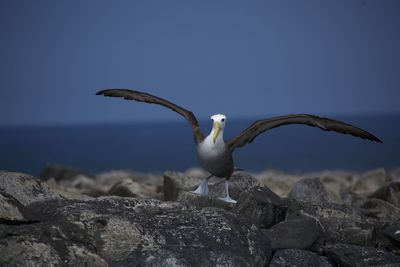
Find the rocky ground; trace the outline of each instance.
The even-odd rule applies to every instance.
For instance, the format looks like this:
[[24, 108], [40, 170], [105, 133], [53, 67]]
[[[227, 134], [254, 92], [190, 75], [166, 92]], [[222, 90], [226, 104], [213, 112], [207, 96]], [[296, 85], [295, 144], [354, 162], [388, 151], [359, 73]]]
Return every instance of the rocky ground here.
[[388, 266], [400, 266], [400, 170], [388, 173], [384, 168], [362, 173], [332, 171], [294, 175], [271, 170], [256, 174], [238, 172], [232, 177], [231, 196], [239, 202], [235, 205], [223, 202], [218, 199], [224, 192], [223, 181], [214, 177], [210, 182], [210, 196], [201, 196], [190, 193], [207, 174], [199, 170], [190, 170], [184, 173], [169, 172], [159, 175], [151, 175], [121, 171], [114, 171], [94, 175], [62, 166], [47, 166], [39, 177], [4, 171], [0, 172], [0, 266]]

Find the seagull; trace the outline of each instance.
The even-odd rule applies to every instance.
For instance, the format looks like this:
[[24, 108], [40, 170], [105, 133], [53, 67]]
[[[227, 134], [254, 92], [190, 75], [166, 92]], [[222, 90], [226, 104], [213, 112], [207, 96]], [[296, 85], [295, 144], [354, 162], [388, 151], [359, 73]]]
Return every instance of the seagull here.
[[213, 122], [211, 132], [206, 136], [203, 135], [196, 118], [192, 112], [181, 107], [169, 101], [145, 92], [136, 91], [128, 89], [104, 89], [95, 94], [111, 97], [119, 97], [124, 99], [160, 105], [175, 111], [186, 119], [192, 128], [194, 140], [197, 146], [197, 154], [199, 162], [204, 169], [208, 171], [210, 175], [204, 179], [194, 192], [201, 195], [208, 195], [208, 180], [213, 177], [225, 178], [225, 186], [226, 196], [220, 199], [226, 202], [233, 203], [237, 203], [229, 196], [229, 180], [233, 172], [236, 171], [232, 154], [236, 149], [244, 146], [250, 143], [260, 134], [268, 130], [285, 125], [294, 124], [302, 124], [319, 128], [325, 131], [333, 131], [344, 134], [349, 134], [353, 136], [381, 143], [382, 141], [370, 133], [364, 130], [343, 122], [331, 119], [308, 114], [294, 114], [259, 120], [256, 121], [238, 135], [227, 141], [225, 141], [223, 136], [226, 123], [226, 116], [222, 114], [211, 115], [211, 118]]

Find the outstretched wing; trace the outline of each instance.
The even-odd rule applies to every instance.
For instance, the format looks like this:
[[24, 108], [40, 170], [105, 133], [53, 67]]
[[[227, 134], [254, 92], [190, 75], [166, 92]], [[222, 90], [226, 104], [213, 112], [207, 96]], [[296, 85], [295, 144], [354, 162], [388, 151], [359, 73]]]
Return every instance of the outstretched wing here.
[[319, 117], [314, 115], [302, 114], [293, 114], [295, 115], [282, 116], [263, 120], [259, 120], [255, 122], [247, 128], [240, 134], [228, 141], [228, 145], [231, 151], [248, 143], [250, 143], [260, 134], [270, 129], [278, 127], [283, 125], [294, 124], [303, 124], [319, 128], [326, 131], [333, 131], [338, 132], [344, 134], [348, 134], [365, 139], [381, 143], [382, 141], [373, 135], [361, 129], [351, 125], [335, 120], [327, 118]]
[[100, 91], [95, 94], [98, 95], [102, 95], [112, 97], [119, 97], [123, 98], [127, 100], [135, 100], [135, 101], [161, 105], [170, 109], [178, 113], [186, 119], [190, 124], [192, 128], [194, 139], [196, 143], [200, 143], [204, 139], [204, 135], [202, 133], [197, 120], [193, 113], [185, 109], [166, 100], [156, 96], [143, 92], [126, 89], [106, 89]]

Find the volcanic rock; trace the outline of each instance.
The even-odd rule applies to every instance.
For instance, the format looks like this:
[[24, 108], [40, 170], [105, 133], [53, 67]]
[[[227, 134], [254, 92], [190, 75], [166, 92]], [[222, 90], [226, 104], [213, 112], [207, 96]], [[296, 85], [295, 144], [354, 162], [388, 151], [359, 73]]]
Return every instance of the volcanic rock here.
[[297, 249], [283, 249], [285, 250], [280, 250], [275, 253], [270, 263], [269, 267], [306, 267], [304, 266], [311, 267], [333, 267], [334, 265], [329, 262], [327, 258], [323, 256], [319, 256], [319, 255], [310, 251], [301, 250]]
[[73, 168], [68, 166], [59, 165], [53, 164], [55, 165], [49, 165], [44, 168], [41, 172], [39, 176], [42, 180], [47, 180], [52, 178], [56, 180], [57, 182], [63, 180], [69, 180], [79, 175], [83, 175], [87, 177], [93, 178], [94, 177], [90, 174], [84, 171]]
[[341, 202], [339, 197], [332, 192], [327, 189], [321, 182], [319, 178], [305, 178], [300, 180], [294, 184], [289, 194], [288, 198], [299, 201], [315, 203]]
[[386, 184], [377, 189], [377, 190], [367, 197], [381, 199], [390, 203], [400, 208], [400, 182], [390, 182]]
[[275, 225], [268, 229], [263, 230], [264, 234], [269, 238], [271, 242], [271, 246], [273, 250], [286, 249], [310, 249], [313, 243], [317, 240], [321, 233], [321, 228], [318, 224], [316, 220], [310, 217], [300, 216], [296, 219], [291, 219], [283, 221]]
[[317, 204], [303, 202], [291, 201], [289, 204], [287, 215], [292, 217], [304, 215], [315, 219], [322, 228], [322, 233], [318, 241], [321, 245], [325, 242], [330, 242], [345, 243], [361, 245], [373, 245], [376, 235], [376, 221], [366, 217], [363, 210], [355, 207], [332, 203], [319, 205]]
[[169, 201], [173, 201], [177, 199], [180, 192], [184, 191], [182, 192], [193, 191], [200, 184], [202, 180], [200, 179], [185, 175], [182, 173], [170, 171], [166, 171], [165, 173], [164, 171], [164, 183], [163, 187], [164, 191], [164, 200]]
[[277, 195], [267, 188], [257, 186], [248, 191], [245, 191], [241, 194], [237, 204], [235, 207], [235, 211], [239, 213], [249, 219], [258, 227], [263, 228], [267, 228], [272, 226], [278, 223], [284, 219], [286, 214], [287, 207], [283, 201]]
[[389, 182], [392, 180], [388, 173], [385, 169], [381, 168], [380, 169], [372, 170], [368, 172], [361, 175], [355, 183], [352, 189], [355, 193], [360, 194], [368, 194], [373, 192], [383, 185]]
[[353, 245], [345, 244], [329, 244], [324, 247], [325, 254], [331, 259], [339, 266], [358, 266], [362, 267], [367, 266], [400, 266], [400, 257], [392, 253], [370, 247], [365, 247]]
[[[162, 202], [152, 199], [107, 197], [86, 201], [68, 200], [52, 200], [33, 203], [28, 208], [27, 218], [40, 221], [37, 227], [42, 230], [34, 238], [41, 236], [45, 245], [56, 250], [57, 244], [53, 243], [54, 237], [49, 235], [53, 234], [64, 243], [70, 242], [84, 244], [85, 249], [95, 253], [109, 264], [115, 266], [139, 265], [143, 266], [156, 265], [160, 266], [168, 262], [174, 262], [181, 266], [214, 266], [221, 263], [227, 262], [235, 266], [263, 266], [270, 260], [271, 250], [269, 241], [258, 229], [234, 214], [217, 208], [189, 209], [176, 202]], [[51, 229], [49, 225], [61, 230], [48, 233], [45, 229]], [[27, 234], [21, 234], [21, 239], [29, 239]], [[58, 257], [62, 259], [68, 257], [58, 252]], [[0, 244], [8, 242], [5, 235]], [[29, 232], [34, 235], [34, 230]]]

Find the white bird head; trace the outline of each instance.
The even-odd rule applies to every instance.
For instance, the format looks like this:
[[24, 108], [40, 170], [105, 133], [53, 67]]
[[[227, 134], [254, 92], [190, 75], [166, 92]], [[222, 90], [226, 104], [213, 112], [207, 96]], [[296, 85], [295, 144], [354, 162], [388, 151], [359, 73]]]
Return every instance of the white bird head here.
[[213, 130], [212, 128], [213, 136], [213, 142], [215, 145], [216, 140], [219, 135], [222, 137], [226, 121], [226, 116], [222, 114], [214, 114], [216, 115], [212, 115], [211, 118], [213, 121]]

